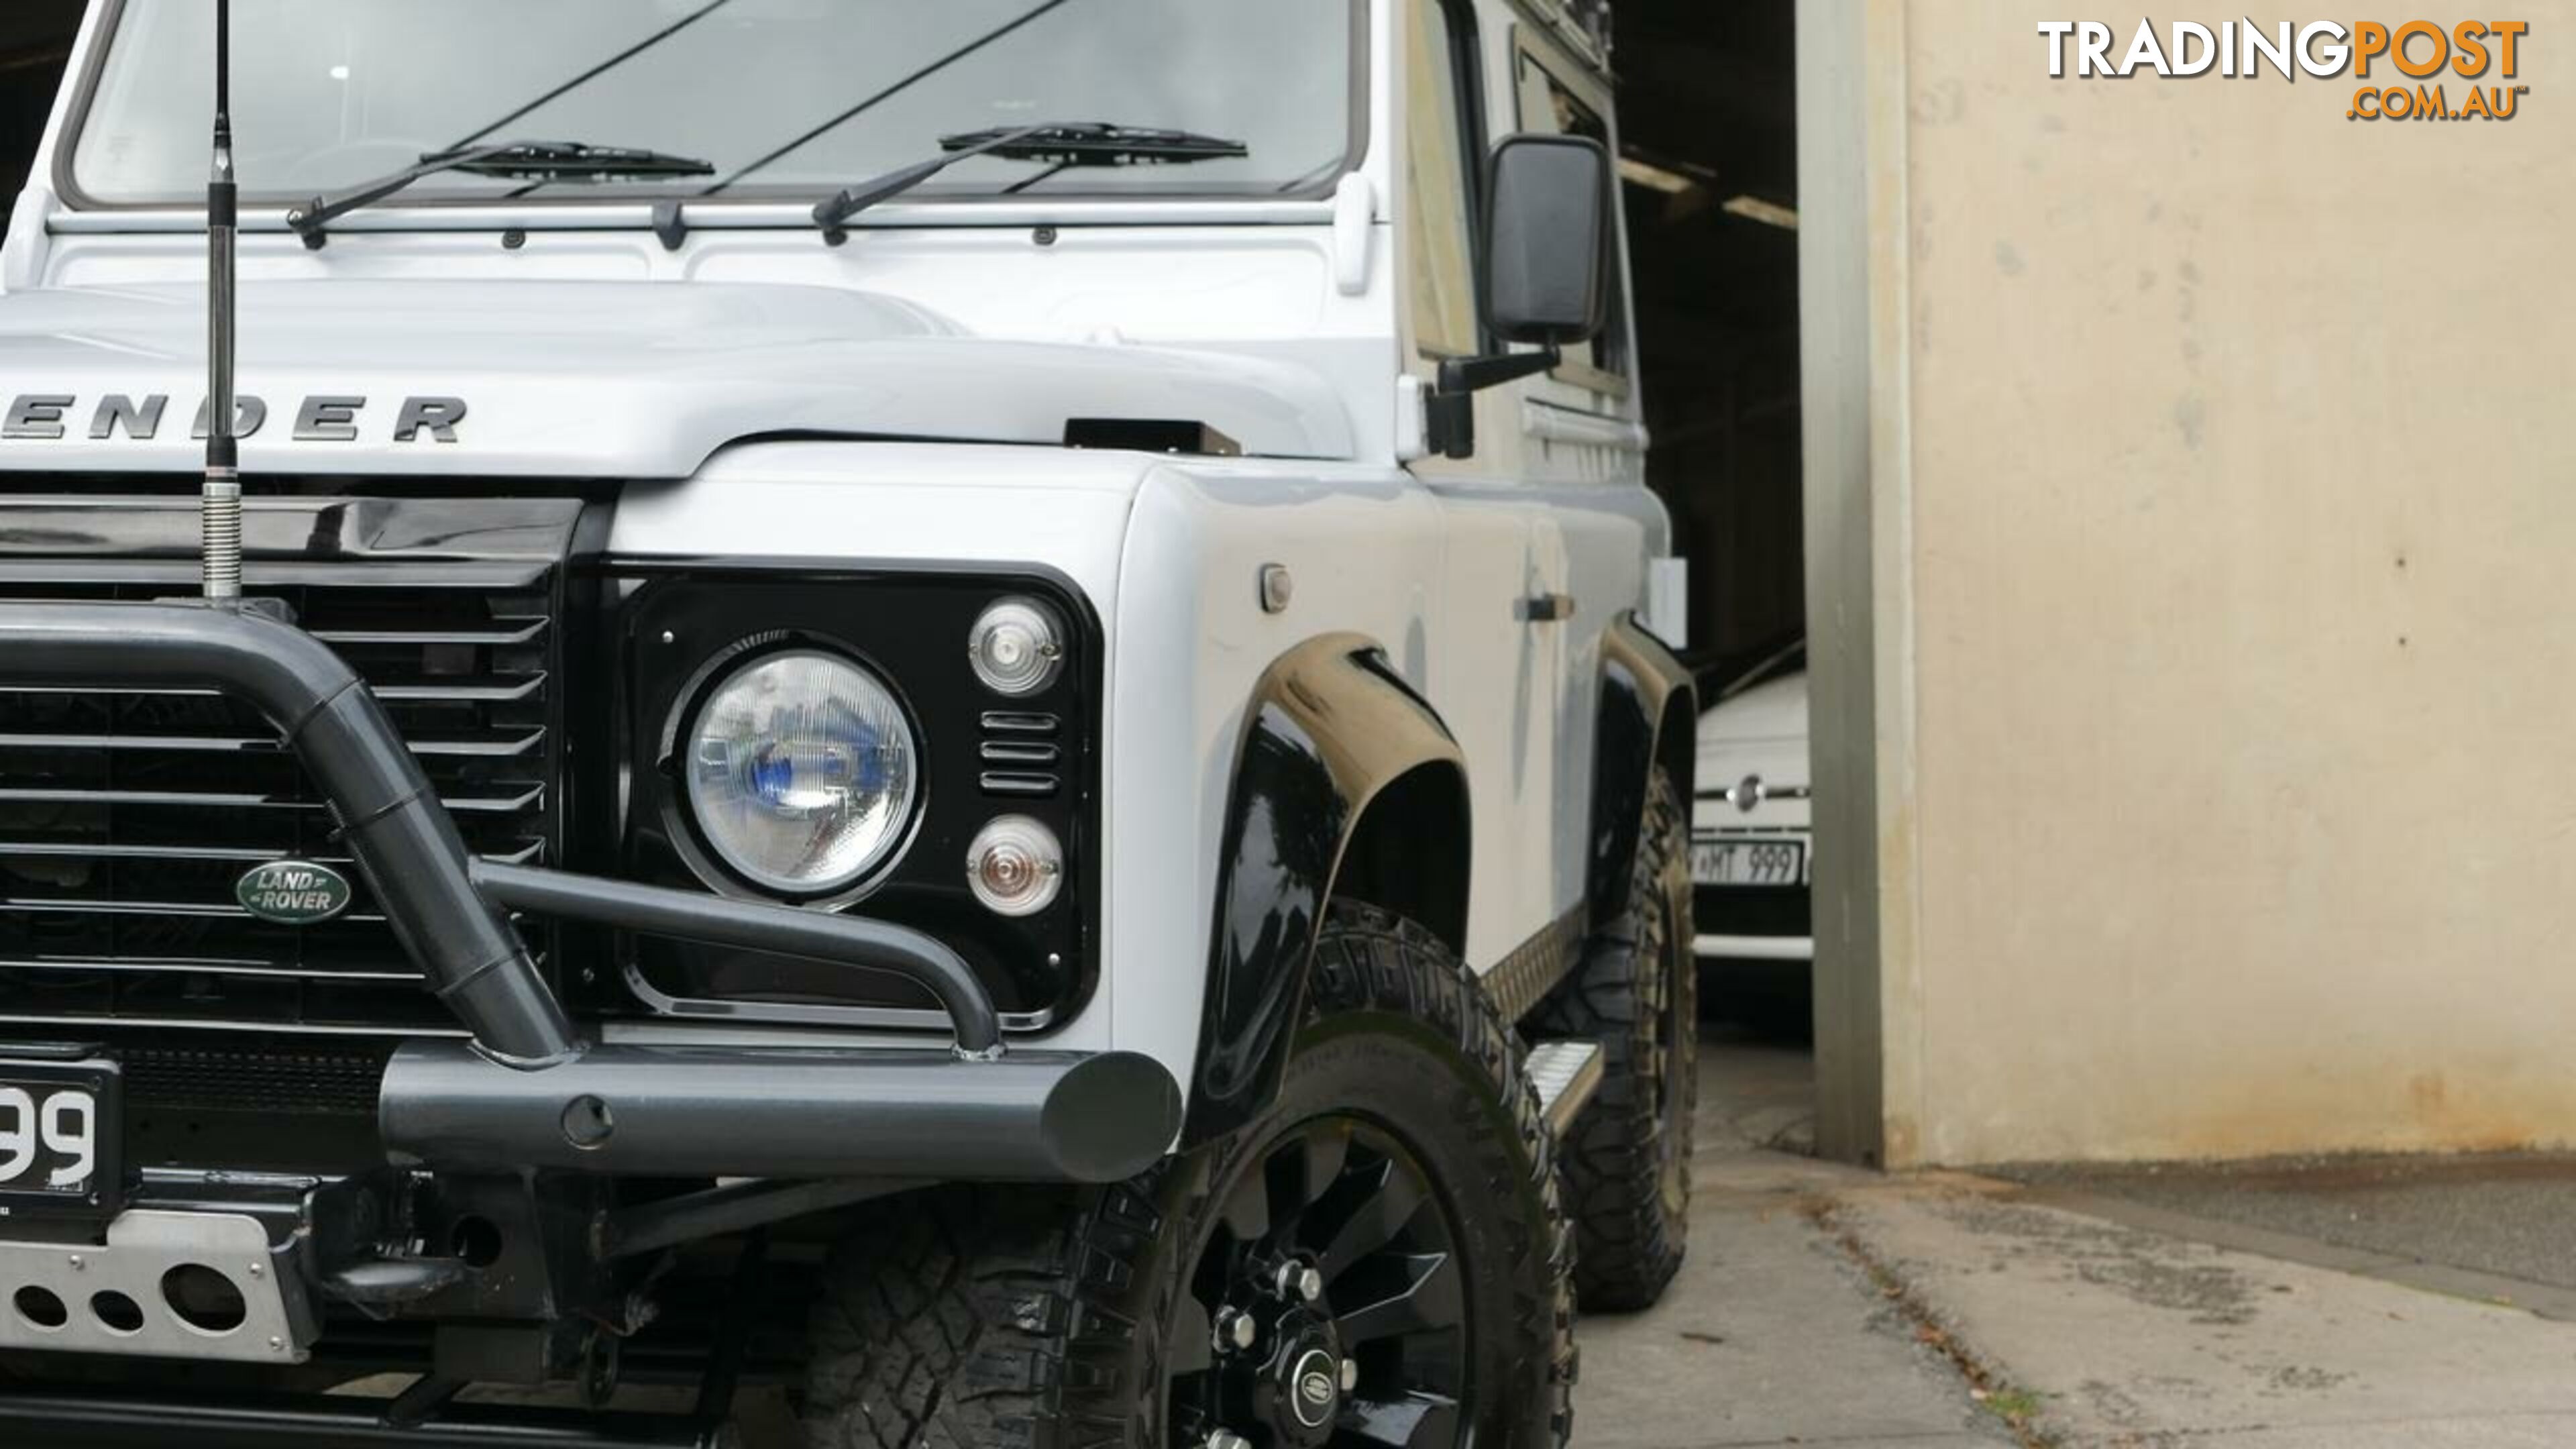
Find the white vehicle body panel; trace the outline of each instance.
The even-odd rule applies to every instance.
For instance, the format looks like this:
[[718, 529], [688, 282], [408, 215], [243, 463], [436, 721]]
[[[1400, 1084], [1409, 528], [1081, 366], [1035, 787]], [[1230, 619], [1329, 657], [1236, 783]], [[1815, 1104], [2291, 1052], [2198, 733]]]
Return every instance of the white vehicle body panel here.
[[[245, 392], [269, 406], [265, 425], [244, 439], [246, 467], [274, 473], [350, 472], [405, 476], [479, 472], [524, 477], [686, 478], [720, 447], [741, 437], [783, 433], [971, 439], [1050, 446], [1063, 444], [1068, 420], [1172, 417], [1202, 420], [1257, 454], [1347, 458], [1355, 447], [1347, 416], [1329, 384], [1310, 367], [1212, 351], [985, 339], [914, 303], [854, 289], [795, 284], [666, 286], [598, 280], [324, 280], [249, 284], [243, 292]], [[16, 296], [0, 315], [0, 348], [31, 392], [73, 399], [62, 439], [12, 439], [54, 469], [185, 469], [200, 460], [187, 423], [201, 409], [202, 292], [164, 280], [111, 287], [50, 287]], [[469, 403], [470, 456], [427, 435], [396, 437], [401, 401], [429, 394]], [[110, 396], [168, 398], [173, 407], [152, 439], [94, 437], [97, 406]], [[367, 399], [347, 443], [294, 439], [302, 400], [333, 395]]]

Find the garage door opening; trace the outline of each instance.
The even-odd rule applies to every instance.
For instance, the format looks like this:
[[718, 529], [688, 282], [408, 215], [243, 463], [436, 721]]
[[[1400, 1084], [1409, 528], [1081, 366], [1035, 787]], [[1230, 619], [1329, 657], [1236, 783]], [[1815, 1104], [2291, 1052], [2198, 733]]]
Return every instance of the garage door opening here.
[[1614, 16], [1623, 123], [1622, 159], [1652, 450], [1648, 469], [1692, 566], [1690, 661], [1700, 679], [1704, 709], [1693, 853], [1710, 1100], [1724, 1137], [1769, 1146], [1811, 1149], [1814, 1119], [1810, 789], [1805, 718], [1806, 565], [1803, 508], [1794, 6], [1786, 0], [1711, 7], [1702, 0], [1618, 0]]

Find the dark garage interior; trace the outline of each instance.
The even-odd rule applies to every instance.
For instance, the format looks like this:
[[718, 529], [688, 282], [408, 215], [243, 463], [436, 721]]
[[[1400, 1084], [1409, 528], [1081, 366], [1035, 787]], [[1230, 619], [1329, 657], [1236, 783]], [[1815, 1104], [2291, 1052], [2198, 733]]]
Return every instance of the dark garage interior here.
[[39, 143], [83, 7], [77, 0], [14, 0], [0, 11], [0, 194], [13, 206], [26, 181], [29, 158]]
[[1628, 205], [1648, 425], [1651, 431], [1650, 480], [1673, 512], [1677, 546], [1693, 560], [1693, 652], [1709, 680], [1725, 680], [1802, 632], [1805, 609], [1801, 506], [1793, 7], [1785, 3], [1709, 5], [1701, 0], [1621, 0], [1614, 6]]

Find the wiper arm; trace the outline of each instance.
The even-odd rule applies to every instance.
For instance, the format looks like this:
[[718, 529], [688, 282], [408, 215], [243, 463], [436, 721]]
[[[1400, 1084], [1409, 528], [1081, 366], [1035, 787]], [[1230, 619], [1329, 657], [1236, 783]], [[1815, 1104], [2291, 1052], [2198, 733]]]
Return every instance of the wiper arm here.
[[1058, 168], [1156, 163], [1172, 164], [1249, 157], [1249, 148], [1240, 141], [1183, 131], [1131, 127], [1100, 123], [1046, 123], [1024, 127], [991, 129], [942, 137], [943, 155], [907, 166], [844, 190], [814, 207], [814, 219], [821, 228], [834, 231], [856, 214], [920, 186], [960, 162], [983, 155], [1053, 163]]
[[598, 147], [575, 142], [522, 141], [461, 148], [424, 155], [417, 166], [363, 184], [335, 198], [318, 197], [288, 215], [288, 224], [311, 246], [319, 246], [329, 224], [351, 213], [387, 199], [431, 176], [457, 172], [504, 178], [550, 181], [699, 177], [715, 174], [712, 162], [640, 149]]

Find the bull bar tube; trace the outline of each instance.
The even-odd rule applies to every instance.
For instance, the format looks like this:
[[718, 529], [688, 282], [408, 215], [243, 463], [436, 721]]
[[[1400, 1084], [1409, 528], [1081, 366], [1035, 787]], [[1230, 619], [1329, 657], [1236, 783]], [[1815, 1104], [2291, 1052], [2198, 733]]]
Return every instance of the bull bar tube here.
[[[251, 705], [276, 727], [325, 798], [358, 870], [401, 945], [473, 1040], [411, 1042], [397, 1051], [381, 1086], [378, 1120], [385, 1149], [398, 1164], [464, 1169], [552, 1167], [606, 1174], [1113, 1182], [1142, 1171], [1166, 1152], [1180, 1128], [1180, 1090], [1167, 1069], [1138, 1053], [1006, 1052], [995, 1002], [966, 962], [933, 936], [885, 923], [475, 859], [407, 745], [356, 671], [318, 639], [255, 608], [222, 603], [46, 603], [0, 604], [0, 682], [66, 688], [164, 687], [213, 690]], [[928, 989], [947, 1011], [957, 1039], [953, 1051], [592, 1044], [576, 1032], [512, 924], [509, 909], [655, 935], [894, 973]]]

